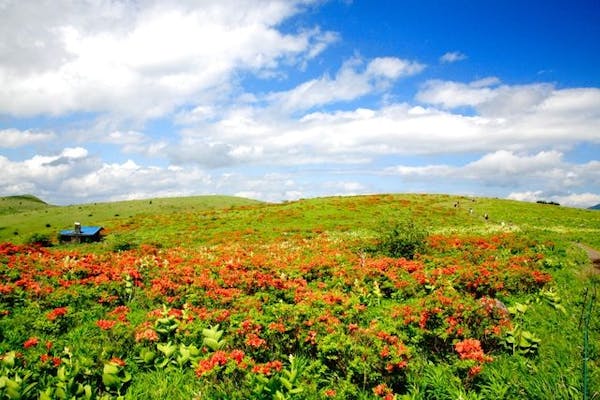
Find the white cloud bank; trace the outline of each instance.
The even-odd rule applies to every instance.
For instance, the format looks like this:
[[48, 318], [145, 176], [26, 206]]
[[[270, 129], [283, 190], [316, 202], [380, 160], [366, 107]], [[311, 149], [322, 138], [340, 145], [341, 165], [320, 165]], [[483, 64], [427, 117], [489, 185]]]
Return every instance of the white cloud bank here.
[[[271, 102], [264, 107], [253, 103], [237, 105], [210, 120], [192, 124], [181, 131], [181, 141], [167, 148], [172, 163], [195, 163], [209, 167], [246, 164], [289, 165], [328, 163], [347, 164], [368, 163], [381, 156], [430, 155], [495, 152], [499, 149], [516, 152], [526, 152], [554, 149], [565, 151], [580, 143], [600, 144], [600, 89], [592, 88], [558, 89], [550, 84], [540, 84], [516, 86], [500, 85], [498, 79], [490, 78], [466, 84], [454, 82], [429, 81], [416, 96], [424, 105], [417, 106], [406, 103], [392, 103], [376, 108], [359, 108], [347, 111], [312, 111], [297, 118], [271, 112], [277, 105], [286, 104], [292, 109], [306, 108], [318, 104], [333, 102], [343, 98], [351, 98], [375, 89], [367, 84], [366, 72], [360, 74], [345, 65], [334, 79], [311, 81], [289, 91], [267, 96]], [[346, 85], [344, 74], [349, 74], [365, 85]], [[469, 114], [454, 111], [455, 107], [472, 106], [475, 111]], [[332, 85], [356, 90], [329, 90]]]
[[268, 96], [268, 100], [276, 107], [281, 108], [286, 111], [292, 111], [305, 110], [317, 106], [343, 101], [350, 101], [378, 90], [387, 88], [396, 80], [402, 77], [414, 75], [422, 71], [426, 66], [418, 62], [391, 57], [385, 57], [372, 59], [361, 72], [356, 69], [362, 62], [356, 58], [345, 63], [333, 79], [327, 76], [308, 81], [288, 91], [275, 93]]
[[27, 130], [23, 131], [15, 129], [0, 129], [0, 148], [15, 148], [34, 144], [47, 142], [55, 138], [57, 136], [52, 132], [40, 132]]
[[[570, 151], [582, 144], [600, 146], [600, 89], [594, 87], [564, 88], [552, 83], [505, 84], [495, 76], [468, 82], [434, 79], [421, 83], [415, 97], [398, 100], [395, 87], [416, 79], [427, 67], [416, 59], [383, 55], [365, 60], [356, 55], [342, 63], [338, 71], [320, 71], [286, 88], [288, 70], [302, 71], [342, 37], [317, 26], [281, 29], [284, 22], [320, 1], [316, 0], [219, 0], [166, 2], [101, 0], [36, 2], [5, 0], [0, 3], [0, 116], [23, 122], [41, 116], [51, 123], [56, 115], [63, 119], [54, 129], [0, 127], [0, 194], [33, 193], [56, 203], [93, 200], [205, 193], [245, 194], [270, 201], [327, 194], [364, 193], [378, 189], [403, 191], [392, 179], [438, 182], [454, 181], [494, 188], [501, 195], [526, 198], [539, 194], [566, 204], [583, 205], [600, 193], [599, 161], [566, 161]], [[406, 166], [402, 160], [417, 155], [479, 158], [469, 163]], [[244, 86], [244, 77], [281, 82], [280, 88], [252, 91]], [[438, 69], [467, 58], [464, 53], [453, 51], [442, 55]], [[382, 186], [351, 175], [356, 171], [389, 181]], [[145, 131], [149, 122], [164, 118], [166, 130]], [[70, 114], [93, 115], [82, 123]], [[309, 167], [318, 171], [309, 175], [298, 172]], [[102, 146], [110, 148], [111, 154], [101, 154]], [[60, 129], [70, 121], [77, 127]]]
[[[507, 195], [508, 198], [527, 201], [546, 200], [558, 200], [561, 204], [579, 207], [588, 207], [599, 202], [600, 196], [590, 193], [578, 192], [587, 188], [600, 189], [600, 161], [590, 161], [582, 164], [578, 164], [565, 161], [562, 153], [555, 151], [543, 151], [536, 154], [517, 154], [510, 151], [501, 150], [485, 155], [479, 159], [461, 166], [441, 165], [415, 166], [405, 166], [399, 165], [385, 169], [382, 173], [400, 177], [408, 181], [425, 181], [439, 184], [449, 181], [459, 184], [476, 183], [480, 186], [499, 188], [510, 191]], [[523, 191], [514, 191], [519, 189]]]
[[0, 33], [0, 113], [22, 116], [41, 114], [63, 115], [72, 111], [105, 112], [141, 119], [166, 115], [178, 106], [198, 97], [214, 97], [234, 83], [234, 74], [240, 71], [267, 71], [276, 68], [281, 62], [301, 63], [316, 56], [337, 38], [334, 34], [313, 28], [293, 33], [282, 33], [276, 27], [311, 1], [273, 0], [247, 0], [205, 1], [200, 8], [192, 2], [127, 2], [103, 0], [77, 3], [65, 0], [49, 2], [25, 2], [10, 0], [1, 3]]

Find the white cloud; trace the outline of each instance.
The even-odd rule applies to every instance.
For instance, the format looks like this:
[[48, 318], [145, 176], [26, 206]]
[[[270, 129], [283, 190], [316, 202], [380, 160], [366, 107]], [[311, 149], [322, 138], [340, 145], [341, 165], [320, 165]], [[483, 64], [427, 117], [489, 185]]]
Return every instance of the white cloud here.
[[600, 194], [586, 192], [584, 193], [574, 193], [563, 195], [558, 195], [548, 194], [543, 191], [539, 190], [537, 191], [517, 192], [513, 192], [508, 195], [508, 198], [514, 200], [531, 202], [542, 201], [552, 201], [565, 206], [584, 208], [588, 208], [592, 206], [600, 203]]
[[[600, 88], [562, 88], [558, 83], [506, 84], [494, 76], [468, 82], [429, 80], [421, 85], [414, 99], [404, 98], [414, 81], [406, 79], [407, 88], [398, 88], [401, 79], [419, 74], [426, 66], [414, 60], [395, 57], [353, 58], [328, 72], [321, 67], [332, 60], [317, 57], [335, 42], [347, 39], [318, 26], [300, 26], [311, 18], [293, 18], [321, 0], [183, 0], [178, 2], [93, 0], [84, 2], [0, 0], [0, 114], [24, 129], [0, 129], [0, 148], [12, 150], [0, 157], [0, 191], [7, 193], [33, 192], [64, 200], [63, 192], [76, 193], [81, 199], [137, 197], [201, 193], [246, 193], [262, 199], [277, 200], [335, 193], [366, 193], [373, 189], [367, 177], [344, 179], [328, 169], [375, 172], [385, 162], [407, 156], [480, 157], [475, 161], [458, 166], [432, 162], [428, 165], [399, 165], [390, 171], [407, 181], [460, 182], [522, 193], [564, 196], [574, 203], [587, 192], [599, 192], [598, 161], [565, 161], [579, 145], [600, 145]], [[282, 172], [308, 166], [322, 171], [308, 178]], [[458, 62], [467, 55], [454, 50], [441, 56], [440, 63]], [[22, 154], [68, 146], [64, 151], [27, 158]], [[141, 165], [149, 159], [160, 167]], [[303, 83], [295, 80], [310, 73]]]
[[[359, 108], [349, 111], [317, 111], [305, 114], [299, 119], [283, 114], [274, 113], [268, 106], [262, 107], [253, 103], [230, 109], [218, 118], [188, 127], [181, 132], [181, 140], [167, 148], [172, 163], [198, 163], [208, 166], [220, 166], [244, 164], [286, 165], [326, 163], [367, 163], [383, 155], [426, 155], [472, 153], [492, 153], [500, 149], [516, 153], [553, 149], [564, 152], [577, 143], [600, 143], [600, 90], [588, 88], [570, 89], [556, 89], [548, 85], [490, 87], [497, 79], [487, 79], [467, 85], [453, 83], [449, 86], [468, 92], [463, 96], [458, 95], [453, 98], [463, 104], [477, 104], [478, 109], [486, 110], [480, 114], [467, 115], [431, 106], [412, 106], [406, 103], [392, 103], [377, 109]], [[321, 97], [313, 97], [296, 90], [305, 87], [304, 83], [292, 91], [279, 93], [278, 100], [286, 101], [290, 108], [299, 108], [340, 98], [345, 91], [328, 92], [324, 90], [315, 90]], [[340, 85], [343, 79], [327, 80], [327, 85]], [[306, 93], [312, 91], [306, 84]], [[311, 82], [318, 86], [323, 82]], [[353, 91], [361, 85], [353, 85]], [[517, 105], [519, 112], [512, 110]]]
[[461, 166], [445, 165], [409, 166], [401, 165], [387, 168], [384, 173], [401, 177], [408, 181], [422, 181], [443, 183], [450, 180], [457, 185], [467, 185], [471, 183], [476, 183], [480, 186], [497, 188], [502, 191], [508, 189], [512, 190], [507, 198], [526, 201], [545, 200], [558, 200], [562, 203], [578, 206], [588, 204], [593, 197], [582, 195], [578, 197], [572, 192], [591, 189], [600, 191], [600, 162], [595, 161], [579, 164], [565, 161], [562, 153], [555, 151], [542, 151], [536, 154], [516, 154], [510, 151], [500, 150], [493, 153], [486, 154], [479, 159]]
[[467, 57], [466, 55], [458, 51], [454, 51], [452, 52], [448, 52], [442, 55], [439, 60], [442, 63], [452, 63], [466, 59]]
[[378, 90], [385, 89], [397, 79], [419, 73], [426, 67], [422, 63], [390, 57], [372, 59], [361, 72], [358, 68], [362, 66], [362, 61], [355, 59], [350, 60], [345, 63], [333, 78], [326, 75], [320, 78], [307, 81], [288, 91], [272, 93], [266, 99], [276, 107], [288, 111], [296, 111], [309, 109], [313, 107], [341, 101], [350, 101]]
[[492, 86], [498, 83], [492, 78], [487, 78], [483, 81], [479, 80], [469, 84], [459, 82], [436, 80], [431, 80], [426, 82], [416, 96], [417, 100], [429, 104], [440, 105], [446, 108], [453, 108], [465, 106], [470, 106], [474, 107], [492, 99], [495, 95]]
[[57, 136], [52, 132], [41, 132], [26, 130], [23, 131], [15, 129], [0, 129], [0, 148], [15, 148], [38, 143], [48, 142], [54, 139]]
[[3, 172], [0, 176], [0, 189], [4, 194], [27, 193], [45, 194], [50, 193], [59, 193], [62, 182], [68, 179], [76, 179], [96, 170], [99, 164], [98, 160], [88, 156], [87, 150], [80, 147], [75, 148], [67, 148], [58, 154], [52, 155], [36, 155], [31, 158], [21, 161], [12, 161], [0, 155], [0, 168]]
[[[275, 68], [283, 61], [297, 63], [315, 56], [334, 40], [335, 35], [315, 28], [293, 33], [282, 33], [276, 29], [279, 24], [300, 10], [304, 2], [279, 0], [265, 1], [230, 1], [203, 2], [201, 7], [192, 3], [167, 6], [161, 2], [137, 3], [100, 1], [76, 4], [74, 12], [68, 11], [72, 3], [58, 1], [50, 6], [41, 3], [41, 11], [12, 0], [8, 2], [0, 18], [0, 25], [8, 24], [6, 35], [0, 35], [0, 53], [6, 57], [0, 57], [0, 113], [22, 116], [41, 114], [59, 115], [74, 111], [106, 112], [140, 118], [157, 117], [170, 112], [176, 107], [208, 92], [228, 90], [234, 73], [241, 70], [257, 72]], [[36, 68], [21, 68], [24, 63], [35, 60], [39, 55], [41, 62]], [[12, 41], [7, 38], [19, 37], [20, 32], [23, 39]]]
[[423, 103], [441, 106], [447, 109], [453, 109], [459, 107], [473, 107], [480, 115], [488, 117], [501, 117], [508, 118], [530, 114], [557, 115], [564, 118], [566, 113], [586, 111], [586, 117], [598, 117], [598, 112], [594, 110], [600, 102], [600, 90], [593, 88], [555, 89], [553, 85], [546, 83], [540, 83], [524, 85], [499, 85], [500, 81], [495, 76], [471, 82], [467, 84], [459, 82], [434, 80], [427, 81], [417, 94], [416, 98]]

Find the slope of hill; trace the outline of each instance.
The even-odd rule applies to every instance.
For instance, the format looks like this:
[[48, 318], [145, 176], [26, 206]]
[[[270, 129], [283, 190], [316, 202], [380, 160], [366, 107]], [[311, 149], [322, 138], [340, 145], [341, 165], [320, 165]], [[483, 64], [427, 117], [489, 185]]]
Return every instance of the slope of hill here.
[[0, 215], [13, 214], [17, 214], [22, 212], [35, 210], [44, 209], [51, 206], [45, 202], [35, 196], [31, 195], [19, 195], [17, 196], [12, 196], [0, 197]]
[[18, 243], [24, 242], [33, 234], [44, 234], [54, 238], [60, 229], [69, 228], [76, 221], [84, 225], [100, 225], [108, 229], [131, 223], [131, 219], [139, 218], [143, 215], [161, 215], [168, 219], [170, 215], [259, 204], [259, 201], [231, 196], [202, 196], [137, 200], [103, 203], [95, 203], [65, 206], [50, 206], [32, 196], [16, 196], [0, 199], [0, 242], [7, 241]]
[[589, 207], [589, 209], [594, 210], [600, 210], [600, 203], [598, 204], [594, 205], [596, 206]]
[[[59, 373], [78, 370], [56, 368], [56, 363], [88, 366], [90, 372], [76, 376], [94, 397], [124, 395], [130, 399], [197, 398], [271, 398], [274, 390], [308, 399], [395, 398], [597, 398], [600, 393], [600, 357], [591, 344], [600, 342], [600, 314], [591, 312], [599, 275], [584, 251], [600, 249], [600, 212], [504, 200], [442, 195], [383, 195], [320, 198], [277, 204], [220, 196], [146, 200], [49, 208], [0, 217], [0, 226], [11, 226], [8, 235], [0, 229], [2, 241], [27, 241], [27, 234], [51, 232], [74, 221], [105, 226], [108, 234], [102, 243], [45, 247], [0, 243], [0, 333], [0, 357], [5, 357], [8, 373], [26, 377], [50, 398], [56, 398]], [[382, 236], [401, 244], [420, 242], [419, 255], [408, 260], [381, 250]], [[588, 376], [582, 375], [584, 330], [589, 337]], [[18, 351], [23, 362], [11, 363]]]

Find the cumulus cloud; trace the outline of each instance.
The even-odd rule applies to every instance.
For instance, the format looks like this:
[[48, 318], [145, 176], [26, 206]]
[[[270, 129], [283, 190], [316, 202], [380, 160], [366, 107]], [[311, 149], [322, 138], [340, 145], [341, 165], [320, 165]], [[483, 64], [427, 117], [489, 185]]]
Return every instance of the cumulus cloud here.
[[93, 157], [90, 157], [87, 150], [80, 147], [67, 148], [57, 154], [51, 155], [36, 155], [31, 158], [21, 161], [12, 161], [5, 157], [0, 155], [0, 168], [3, 172], [0, 176], [0, 189], [4, 194], [25, 193], [34, 193], [43, 194], [59, 192], [62, 182], [68, 179], [77, 179], [89, 173], [93, 173], [98, 167], [99, 161]]
[[153, 157], [161, 154], [167, 146], [167, 142], [163, 140], [155, 141], [153, 139], [141, 132], [131, 130], [127, 131], [113, 131], [104, 136], [100, 136], [97, 140], [101, 143], [108, 143], [119, 147], [121, 151], [126, 154], [133, 153]]
[[[574, 203], [587, 192], [598, 191], [598, 161], [569, 162], [569, 151], [582, 144], [594, 147], [600, 144], [600, 88], [566, 88], [553, 83], [507, 84], [492, 76], [468, 82], [438, 79], [421, 83], [414, 98], [407, 97], [415, 77], [427, 67], [414, 58], [378, 57], [363, 59], [356, 56], [327, 71], [318, 70], [325, 59], [318, 56], [344, 37], [317, 26], [302, 26], [303, 18], [292, 18], [322, 2], [316, 0], [186, 0], [175, 2], [102, 0], [75, 2], [67, 0], [29, 2], [0, 0], [0, 113], [20, 129], [0, 128], [0, 148], [10, 150], [0, 157], [0, 191], [11, 194], [28, 192], [66, 201], [61, 192], [75, 193], [81, 200], [205, 193], [244, 193], [262, 199], [277, 200], [336, 193], [366, 193], [374, 190], [367, 178], [342, 180], [338, 174], [321, 172], [305, 177], [281, 171], [312, 169], [364, 170], [371, 173], [394, 160], [415, 156], [479, 159], [458, 166], [432, 162], [428, 165], [398, 165], [387, 170], [387, 177], [402, 177], [402, 181], [463, 182], [497, 188], [502, 193], [539, 193], [550, 196], [564, 196]], [[440, 56], [439, 63], [459, 62], [467, 56], [456, 50]], [[53, 154], [47, 150], [68, 147]], [[277, 172], [251, 174], [255, 170]], [[52, 129], [37, 128], [41, 122]], [[34, 151], [46, 152], [30, 157]]]
[[[449, 109], [454, 109], [460, 107], [473, 107], [481, 116], [494, 117], [511, 117], [540, 112], [549, 111], [557, 106], [562, 107], [587, 108], [598, 104], [600, 93], [599, 89], [570, 89], [556, 90], [552, 84], [542, 83], [523, 85], [500, 85], [500, 81], [494, 77], [490, 77], [468, 83], [450, 81], [432, 80], [426, 82], [416, 96], [419, 101]], [[575, 91], [578, 96], [572, 96]]]
[[583, 208], [587, 208], [600, 203], [600, 194], [586, 192], [582, 193], [574, 193], [562, 195], [559, 195], [547, 193], [541, 190], [537, 191], [513, 192], [509, 194], [507, 198], [514, 200], [531, 202], [542, 201], [552, 201], [567, 206]]
[[452, 63], [460, 61], [466, 59], [467, 57], [466, 55], [458, 51], [454, 51], [452, 52], [448, 52], [442, 55], [439, 59], [440, 63]]
[[[180, 141], [169, 146], [168, 153], [173, 163], [199, 163], [206, 166], [218, 166], [260, 163], [264, 165], [286, 165], [320, 163], [367, 163], [383, 155], [426, 155], [472, 153], [489, 153], [501, 149], [512, 152], [531, 152], [555, 148], [559, 151], [566, 151], [578, 142], [600, 143], [598, 132], [600, 128], [600, 89], [591, 88], [557, 89], [547, 84], [523, 86], [497, 86], [498, 80], [489, 78], [467, 84], [443, 83], [430, 86], [452, 88], [456, 93], [451, 95], [443, 90], [436, 92], [447, 102], [463, 105], [471, 104], [477, 107], [475, 114], [465, 114], [434, 105], [414, 106], [407, 103], [393, 103], [377, 108], [359, 108], [348, 111], [311, 111], [297, 118], [270, 112], [268, 107], [252, 104], [232, 108], [219, 117], [182, 130]], [[347, 94], [348, 98], [356, 96], [358, 92], [315, 90], [316, 97], [310, 95], [312, 85], [320, 86], [324, 81], [310, 81], [311, 85], [303, 84], [291, 91], [277, 94], [277, 100], [295, 109], [338, 99]], [[345, 77], [325, 82], [343, 87]], [[365, 91], [373, 89], [363, 80]], [[355, 79], [358, 74], [352, 69], [350, 73]], [[349, 85], [355, 90], [361, 85]]]
[[52, 132], [41, 132], [28, 130], [6, 129], [0, 129], [0, 148], [15, 148], [33, 144], [47, 142], [52, 140], [57, 136]]
[[[298, 12], [307, 1], [229, 1], [204, 1], [201, 8], [192, 2], [168, 6], [160, 2], [121, 2], [105, 1], [77, 3], [71, 11], [72, 2], [62, 1], [25, 6], [17, 1], [4, 2], [0, 26], [6, 31], [0, 38], [0, 113], [22, 116], [42, 114], [60, 115], [73, 111], [108, 112], [142, 118], [162, 116], [199, 95], [216, 88], [229, 88], [233, 74], [239, 71], [262, 71], [276, 68], [282, 62], [298, 63], [315, 56], [335, 39], [335, 35], [316, 28], [306, 29], [293, 33], [282, 33], [276, 28], [281, 22]], [[38, 57], [40, 61], [35, 68], [21, 68], [30, 62], [37, 62]]]
[[[500, 150], [493, 153], [486, 154], [479, 159], [461, 166], [447, 165], [408, 166], [399, 165], [385, 169], [384, 173], [400, 177], [408, 181], [423, 180], [430, 182], [443, 182], [449, 179], [458, 184], [462, 183], [475, 182], [479, 184], [504, 190], [510, 189], [509, 198], [527, 201], [532, 201], [541, 199], [550, 200], [560, 199], [562, 203], [576, 206], [591, 205], [592, 196], [574, 194], [575, 190], [590, 189], [600, 190], [600, 162], [594, 161], [578, 164], [565, 161], [562, 153], [555, 151], [542, 151], [536, 154], [517, 154], [510, 151]], [[522, 191], [512, 191], [519, 187]]]
[[267, 100], [275, 106], [287, 111], [296, 111], [309, 109], [313, 107], [341, 101], [350, 101], [378, 90], [388, 87], [397, 79], [419, 73], [426, 67], [418, 62], [391, 57], [374, 58], [361, 70], [362, 62], [356, 58], [345, 63], [333, 79], [326, 75], [320, 78], [307, 81], [288, 91], [273, 93], [268, 96]]
[[13, 161], [0, 155], [0, 169], [4, 172], [0, 178], [0, 195], [7, 195], [17, 193], [34, 193], [50, 203], [57, 204], [69, 204], [96, 201], [111, 201], [206, 194], [228, 194], [268, 201], [294, 200], [305, 197], [330, 195], [333, 187], [337, 195], [363, 193], [368, 189], [363, 184], [353, 181], [338, 180], [319, 183], [309, 178], [301, 171], [290, 173], [272, 172], [256, 173], [230, 172], [212, 173], [196, 166], [143, 166], [131, 160], [112, 163], [108, 163], [91, 156], [85, 148], [66, 148], [55, 155], [38, 155], [22, 161]]

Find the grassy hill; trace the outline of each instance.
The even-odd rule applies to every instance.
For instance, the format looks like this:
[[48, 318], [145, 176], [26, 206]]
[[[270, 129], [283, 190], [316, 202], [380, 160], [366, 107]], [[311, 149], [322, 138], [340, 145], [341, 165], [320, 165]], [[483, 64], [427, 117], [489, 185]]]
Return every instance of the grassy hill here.
[[[214, 196], [147, 200], [41, 208], [0, 216], [0, 300], [0, 380], [10, 383], [12, 399], [58, 398], [65, 388], [83, 397], [87, 390], [93, 398], [158, 399], [224, 398], [289, 399], [503, 399], [600, 398], [600, 315], [596, 311], [599, 274], [576, 241], [600, 250], [600, 214], [595, 211], [505, 200], [444, 195], [384, 194], [364, 196], [319, 198], [272, 204], [232, 197]], [[53, 234], [75, 222], [106, 227], [107, 236], [102, 243], [56, 245], [49, 249], [3, 243], [25, 243], [31, 234]], [[405, 245], [416, 245], [416, 256], [408, 255]]]
[[149, 216], [162, 216], [167, 219], [180, 213], [191, 213], [259, 204], [260, 202], [253, 200], [228, 196], [201, 196], [177, 198], [166, 198], [100, 203], [94, 203], [65, 206], [51, 206], [32, 196], [13, 196], [0, 199], [0, 241], [10, 241], [16, 243], [25, 243], [32, 234], [45, 234], [54, 239], [61, 229], [70, 228], [76, 221], [84, 225], [97, 225], [105, 227], [108, 231], [115, 227], [121, 227], [130, 223], [134, 219], [142, 219]]
[[318, 231], [341, 237], [371, 237], [384, 225], [409, 218], [435, 234], [468, 233], [473, 234], [516, 231], [527, 232], [541, 239], [565, 238], [600, 247], [600, 214], [588, 210], [498, 199], [442, 195], [409, 194], [385, 195], [318, 198], [275, 204], [264, 203], [248, 199], [225, 196], [206, 196], [152, 199], [76, 205], [60, 207], [47, 205], [38, 199], [27, 197], [4, 200], [15, 210], [19, 201], [22, 208], [17, 212], [0, 214], [0, 240], [24, 244], [32, 234], [46, 234], [54, 238], [60, 229], [70, 228], [75, 220], [84, 225], [99, 225], [104, 227], [106, 232], [139, 243], [159, 243], [163, 246], [215, 243], [228, 239], [233, 235], [256, 241], [291, 235], [312, 236]]
[[28, 211], [44, 209], [52, 206], [46, 203], [40, 199], [32, 195], [21, 195], [17, 196], [12, 196], [0, 197], [0, 216], [5, 215], [16, 214]]

